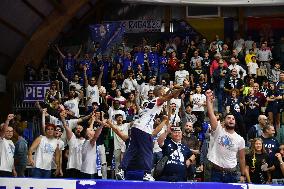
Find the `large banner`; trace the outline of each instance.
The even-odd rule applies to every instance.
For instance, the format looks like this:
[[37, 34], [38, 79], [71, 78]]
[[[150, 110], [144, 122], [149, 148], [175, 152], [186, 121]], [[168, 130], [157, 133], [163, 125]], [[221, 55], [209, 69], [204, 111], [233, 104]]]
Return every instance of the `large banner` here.
[[161, 32], [161, 20], [126, 20], [122, 22], [125, 28], [126, 33], [135, 33], [152, 32]]
[[24, 86], [24, 96], [23, 101], [25, 102], [29, 102], [44, 101], [45, 94], [46, 92], [50, 87], [50, 82], [38, 81], [32, 81], [28, 83], [25, 83]]
[[99, 42], [100, 44], [100, 50], [102, 54], [103, 54], [110, 49], [108, 48], [110, 47], [121, 41], [125, 32], [125, 29], [122, 23], [120, 22], [107, 22], [109, 23], [90, 25], [89, 27], [91, 38], [94, 42]]

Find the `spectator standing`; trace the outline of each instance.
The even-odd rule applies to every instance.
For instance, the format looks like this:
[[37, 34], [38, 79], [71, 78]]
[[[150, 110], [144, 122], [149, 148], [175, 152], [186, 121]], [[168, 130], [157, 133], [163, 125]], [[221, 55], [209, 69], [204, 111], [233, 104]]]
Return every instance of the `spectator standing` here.
[[0, 158], [1, 163], [0, 166], [0, 177], [16, 177], [17, 175], [14, 165], [14, 156], [15, 148], [14, 144], [11, 139], [13, 136], [13, 128], [9, 126], [10, 121], [13, 119], [14, 119], [14, 114], [9, 114], [6, 119], [5, 123], [1, 124], [0, 133]]
[[[58, 146], [58, 142], [56, 138], [54, 137], [54, 133], [56, 126], [52, 124], [48, 124], [46, 125], [45, 126], [45, 132], [46, 136], [40, 136], [34, 140], [29, 150], [28, 157], [28, 158], [30, 165], [34, 167], [32, 172], [32, 176], [36, 178], [50, 178], [51, 176], [51, 170], [52, 160], [55, 153], [55, 155], [57, 168], [56, 173], [55, 175], [59, 175], [60, 171], [60, 152]], [[33, 154], [34, 150], [35, 152], [34, 158], [32, 154]]]
[[25, 177], [25, 172], [27, 164], [28, 145], [28, 143], [23, 137], [23, 129], [21, 128], [16, 128], [16, 132], [18, 133], [18, 140], [15, 145], [15, 151], [14, 156], [15, 164], [15, 168], [18, 177]]
[[271, 182], [271, 174], [268, 169], [272, 166], [271, 160], [270, 162], [269, 157], [265, 150], [263, 143], [263, 141], [259, 138], [254, 138], [251, 145], [249, 154], [246, 155], [246, 171], [248, 176], [249, 174], [248, 182], [250, 182], [254, 184], [265, 184]]
[[182, 144], [182, 132], [180, 127], [172, 127], [171, 135], [171, 139], [166, 139], [166, 137], [169, 133], [169, 131], [167, 131], [160, 136], [158, 140], [158, 143], [162, 150], [164, 156], [168, 156], [169, 158], [164, 168], [162, 175], [159, 179], [160, 180], [164, 181], [177, 182], [186, 181], [187, 179], [187, 175], [188, 169], [195, 161], [195, 157], [190, 150], [186, 145]]
[[239, 155], [239, 159], [241, 174], [240, 180], [243, 182], [245, 173], [245, 142], [243, 138], [234, 131], [235, 127], [235, 119], [233, 115], [227, 114], [224, 121], [224, 128], [219, 124], [216, 117], [214, 113], [213, 105], [213, 101], [214, 97], [212, 91], [208, 90], [206, 93], [207, 101], [208, 114], [212, 131], [211, 133], [212, 139], [210, 141], [208, 153], [208, 160], [212, 163], [211, 182], [219, 182], [232, 183], [237, 182], [237, 174], [236, 170], [237, 162], [237, 152]]

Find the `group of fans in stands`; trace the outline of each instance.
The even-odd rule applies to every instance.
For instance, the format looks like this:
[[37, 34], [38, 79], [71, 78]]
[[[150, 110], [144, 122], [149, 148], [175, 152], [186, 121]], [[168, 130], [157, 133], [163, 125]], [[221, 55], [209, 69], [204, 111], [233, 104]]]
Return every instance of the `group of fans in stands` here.
[[[198, 179], [215, 182], [232, 182], [271, 183], [273, 179], [284, 179], [284, 131], [283, 122], [284, 92], [284, 80], [283, 63], [275, 60], [269, 41], [256, 42], [250, 39], [245, 41], [238, 35], [232, 44], [226, 44], [218, 36], [209, 44], [206, 39], [192, 41], [188, 44], [184, 43], [177, 44], [175, 40], [160, 42], [151, 47], [144, 38], [142, 43], [131, 48], [124, 43], [116, 49], [114, 54], [101, 54], [99, 43], [95, 43], [91, 51], [86, 52], [80, 60], [82, 45], [76, 55], [65, 53], [56, 45], [55, 49], [59, 54], [62, 63], [58, 70], [52, 72], [48, 66], [42, 66], [37, 79], [51, 80], [50, 88], [45, 95], [45, 101], [35, 103], [41, 119], [41, 133], [30, 145], [22, 135], [26, 126], [13, 114], [9, 114], [6, 121], [1, 125], [0, 152], [0, 176], [27, 176], [26, 171], [27, 164], [32, 168], [31, 176], [41, 178], [59, 177], [76, 178], [131, 179], [131, 174], [142, 172], [141, 179], [148, 181], [160, 180], [177, 182]], [[162, 173], [157, 176], [154, 169], [167, 157], [162, 169]], [[35, 80], [36, 72], [29, 68], [26, 79]], [[111, 175], [108, 170], [114, 170], [115, 174]]]

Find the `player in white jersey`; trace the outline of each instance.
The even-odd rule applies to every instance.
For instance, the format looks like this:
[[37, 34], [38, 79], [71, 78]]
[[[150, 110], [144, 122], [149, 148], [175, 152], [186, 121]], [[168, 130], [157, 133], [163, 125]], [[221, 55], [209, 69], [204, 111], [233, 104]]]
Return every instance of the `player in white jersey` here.
[[156, 86], [153, 92], [156, 98], [149, 102], [144, 110], [141, 114], [139, 119], [135, 120], [131, 130], [130, 140], [130, 144], [121, 163], [120, 167], [122, 170], [116, 174], [118, 179], [124, 179], [124, 171], [133, 170], [140, 170], [144, 171], [144, 175], [143, 180], [149, 181], [153, 181], [155, 179], [151, 175], [152, 164], [153, 156], [153, 139], [152, 134], [154, 129], [153, 127], [154, 123], [154, 119], [157, 114], [160, 114], [163, 107], [163, 103], [173, 98], [177, 97], [183, 88], [176, 90], [171, 93], [170, 92], [166, 94], [162, 86]]

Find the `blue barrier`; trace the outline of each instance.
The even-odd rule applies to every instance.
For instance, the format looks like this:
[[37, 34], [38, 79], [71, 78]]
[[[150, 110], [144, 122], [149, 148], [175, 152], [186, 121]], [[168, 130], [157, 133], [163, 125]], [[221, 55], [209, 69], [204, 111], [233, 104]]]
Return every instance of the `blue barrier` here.
[[149, 188], [158, 189], [207, 189], [211, 188], [226, 189], [272, 189], [283, 189], [284, 186], [276, 185], [264, 185], [242, 184], [233, 184], [217, 183], [195, 182], [182, 182], [178, 183], [162, 182], [154, 182], [132, 181], [127, 181], [105, 180], [86, 180], [52, 179], [45, 179], [23, 178], [0, 178], [0, 189], [151, 189]]

